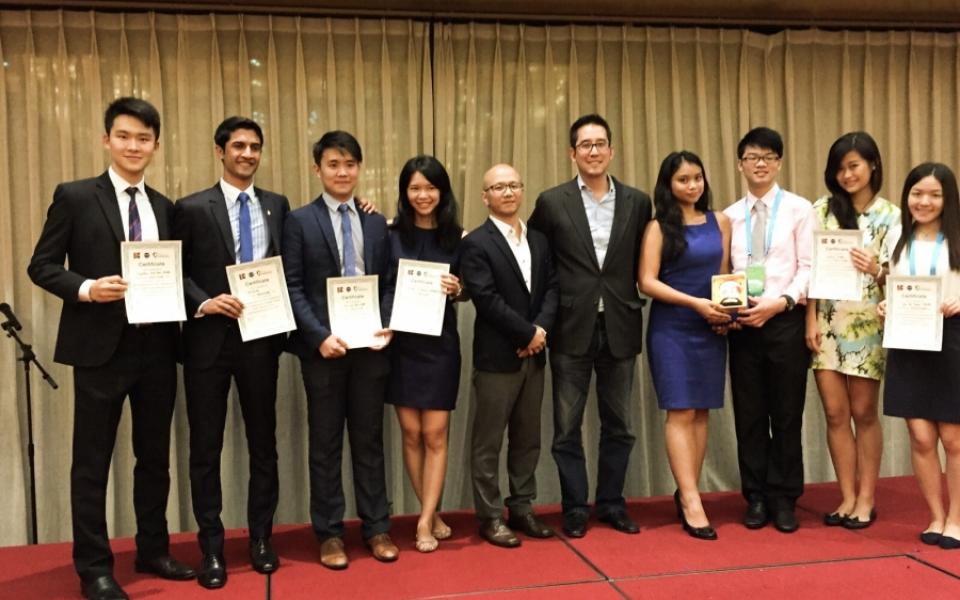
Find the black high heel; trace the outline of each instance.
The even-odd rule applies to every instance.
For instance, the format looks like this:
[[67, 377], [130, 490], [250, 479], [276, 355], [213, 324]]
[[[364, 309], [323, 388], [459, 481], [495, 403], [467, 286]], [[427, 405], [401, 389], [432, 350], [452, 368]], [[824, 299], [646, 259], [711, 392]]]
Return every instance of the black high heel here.
[[679, 489], [674, 492], [674, 501], [680, 521], [685, 532], [692, 537], [703, 540], [717, 540], [718, 538], [716, 531], [712, 526], [708, 525], [704, 527], [692, 527], [687, 521], [682, 508]]

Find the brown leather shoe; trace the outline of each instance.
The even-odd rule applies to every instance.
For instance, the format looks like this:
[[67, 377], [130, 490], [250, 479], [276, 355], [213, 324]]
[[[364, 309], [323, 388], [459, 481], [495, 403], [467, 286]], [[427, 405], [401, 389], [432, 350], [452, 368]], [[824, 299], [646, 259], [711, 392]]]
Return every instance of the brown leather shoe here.
[[345, 552], [343, 539], [339, 537], [330, 537], [323, 541], [320, 548], [320, 561], [323, 566], [335, 570], [341, 570], [347, 568], [348, 564], [348, 558]]
[[493, 545], [505, 548], [514, 548], [521, 545], [521, 541], [505, 523], [502, 518], [496, 518], [483, 521], [480, 526], [479, 531], [481, 537]]
[[399, 553], [399, 549], [392, 541], [388, 533], [382, 533], [373, 536], [365, 541], [374, 558], [382, 562], [392, 562], [398, 559]]

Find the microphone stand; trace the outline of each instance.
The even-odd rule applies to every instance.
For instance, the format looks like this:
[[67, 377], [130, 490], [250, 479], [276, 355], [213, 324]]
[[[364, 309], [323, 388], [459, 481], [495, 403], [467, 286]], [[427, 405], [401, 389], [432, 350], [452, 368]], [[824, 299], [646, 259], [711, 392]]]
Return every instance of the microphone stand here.
[[57, 383], [37, 360], [31, 345], [25, 343], [18, 335], [13, 321], [7, 320], [0, 325], [7, 335], [15, 340], [23, 355], [16, 360], [23, 363], [25, 378], [28, 438], [28, 453], [30, 488], [31, 532], [30, 544], [38, 544], [35, 463], [35, 453], [32, 422], [32, 406], [30, 368], [31, 363], [35, 364], [46, 382], [54, 389], [58, 389]]

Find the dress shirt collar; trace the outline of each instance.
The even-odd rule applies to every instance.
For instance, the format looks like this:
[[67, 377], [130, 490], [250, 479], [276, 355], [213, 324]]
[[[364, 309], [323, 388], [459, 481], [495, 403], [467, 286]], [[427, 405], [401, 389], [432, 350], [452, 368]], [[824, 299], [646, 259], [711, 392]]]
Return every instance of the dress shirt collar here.
[[[616, 193], [614, 181], [612, 177], [607, 173], [608, 189], [607, 193], [598, 201], [603, 201], [609, 198], [614, 198]], [[581, 191], [590, 194], [590, 197], [593, 198], [593, 193], [592, 191], [582, 178], [582, 177], [578, 172], [577, 179], [577, 183], [578, 187]]]
[[[322, 199], [330, 211], [337, 212], [339, 207], [342, 203], [331, 196], [327, 192], [322, 192]], [[346, 203], [350, 210], [355, 213], [358, 213], [354, 197], [351, 197]]]
[[128, 199], [130, 197], [126, 194], [126, 190], [130, 187], [135, 187], [145, 200], [148, 198], [145, 191], [145, 180], [143, 176], [136, 184], [132, 185], [125, 180], [115, 171], [111, 165], [108, 169], [108, 174], [115, 191], [118, 198]]
[[779, 185], [775, 183], [770, 190], [767, 191], [762, 197], [758, 198], [752, 194], [748, 189], [746, 196], [747, 208], [752, 211], [754, 206], [757, 201], [762, 201], [768, 210], [772, 208], [776, 196], [780, 189]]
[[224, 178], [220, 178], [220, 186], [228, 207], [232, 207], [238, 200], [239, 193], [246, 193], [252, 204], [256, 202], [256, 197], [253, 185], [249, 185], [247, 188], [242, 190], [227, 182]]
[[513, 243], [518, 244], [526, 238], [527, 234], [527, 225], [521, 220], [519, 220], [521, 231], [520, 238], [518, 239], [513, 226], [491, 215], [490, 214], [490, 219], [504, 237], [511, 241]]

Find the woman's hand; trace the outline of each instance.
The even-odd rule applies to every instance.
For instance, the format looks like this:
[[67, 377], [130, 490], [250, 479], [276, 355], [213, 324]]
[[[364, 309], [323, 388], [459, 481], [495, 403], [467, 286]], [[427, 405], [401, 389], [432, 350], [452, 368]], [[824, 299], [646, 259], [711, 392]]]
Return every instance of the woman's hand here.
[[877, 307], [877, 311], [878, 315], [881, 319], [885, 319], [886, 313], [886, 306], [887, 300], [883, 300], [878, 303]]
[[441, 289], [443, 293], [451, 298], [459, 296], [463, 288], [458, 277], [455, 275], [446, 273], [441, 276]]
[[733, 319], [730, 315], [722, 310], [719, 306], [708, 299], [704, 298], [697, 298], [693, 305], [694, 310], [703, 317], [706, 321], [712, 325], [719, 325], [728, 323]]
[[941, 306], [941, 310], [945, 318], [950, 318], [960, 313], [960, 297], [954, 297], [943, 302]]
[[875, 278], [879, 276], [882, 271], [882, 267], [879, 263], [877, 256], [869, 250], [857, 248], [854, 248], [850, 251], [852, 263], [857, 270], [868, 275]]

